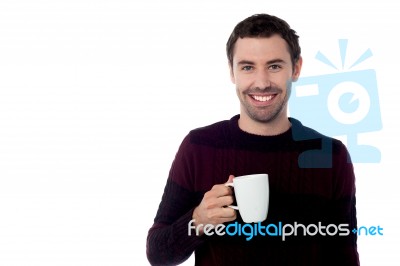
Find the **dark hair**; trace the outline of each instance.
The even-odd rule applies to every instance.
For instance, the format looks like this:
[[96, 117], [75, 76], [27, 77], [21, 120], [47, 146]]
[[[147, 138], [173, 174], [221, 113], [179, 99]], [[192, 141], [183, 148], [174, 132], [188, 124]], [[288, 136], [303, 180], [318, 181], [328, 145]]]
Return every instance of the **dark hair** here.
[[255, 38], [260, 37], [271, 37], [272, 35], [279, 34], [287, 43], [293, 66], [299, 59], [300, 57], [301, 50], [298, 39], [299, 37], [294, 30], [290, 28], [289, 24], [285, 21], [277, 17], [271, 15], [265, 14], [257, 14], [247, 18], [236, 25], [228, 40], [226, 47], [227, 55], [229, 62], [232, 67], [233, 63], [233, 52], [235, 44], [238, 38], [253, 37]]

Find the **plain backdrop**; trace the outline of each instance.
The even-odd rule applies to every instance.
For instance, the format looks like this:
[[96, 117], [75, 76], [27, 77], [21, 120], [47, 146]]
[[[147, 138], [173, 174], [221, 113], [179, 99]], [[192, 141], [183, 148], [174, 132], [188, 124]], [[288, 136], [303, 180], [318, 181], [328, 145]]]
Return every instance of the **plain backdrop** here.
[[[374, 55], [356, 68], [376, 70], [383, 129], [379, 131], [359, 135], [360, 141], [378, 147], [382, 154], [382, 162], [373, 164], [356, 164], [358, 221], [359, 225], [384, 227], [384, 236], [359, 236], [358, 245], [362, 265], [399, 265], [398, 240], [399, 208], [400, 195], [397, 181], [399, 92], [398, 69], [399, 60], [397, 30], [400, 25], [398, 2], [388, 0], [372, 1], [212, 1], [154, 0], [144, 1], [104, 0], [0, 0], [0, 265], [52, 265], [148, 265], [145, 250], [147, 232], [153, 222], [173, 158], [182, 139], [191, 129], [230, 118], [239, 112], [239, 103], [230, 80], [225, 52], [225, 43], [234, 26], [243, 19], [255, 13], [270, 13], [285, 19], [299, 34], [304, 60], [302, 76], [337, 73], [314, 59], [316, 52], [321, 51], [335, 62], [340, 62], [337, 39], [349, 39], [349, 57], [355, 58], [369, 48]], [[192, 257], [183, 265], [193, 265]]]

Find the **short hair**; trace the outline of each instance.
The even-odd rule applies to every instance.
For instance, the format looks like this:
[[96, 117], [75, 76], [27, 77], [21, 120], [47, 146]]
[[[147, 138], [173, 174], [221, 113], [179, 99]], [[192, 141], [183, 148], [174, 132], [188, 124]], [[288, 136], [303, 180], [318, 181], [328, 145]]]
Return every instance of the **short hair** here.
[[299, 37], [294, 30], [290, 28], [289, 24], [285, 21], [275, 16], [270, 15], [266, 14], [255, 14], [238, 23], [231, 34], [229, 38], [226, 46], [226, 50], [228, 59], [231, 66], [233, 66], [233, 54], [236, 41], [240, 38], [251, 37], [251, 38], [264, 37], [270, 37], [273, 35], [278, 34], [286, 41], [293, 65], [298, 61], [300, 57], [301, 49], [299, 43]]

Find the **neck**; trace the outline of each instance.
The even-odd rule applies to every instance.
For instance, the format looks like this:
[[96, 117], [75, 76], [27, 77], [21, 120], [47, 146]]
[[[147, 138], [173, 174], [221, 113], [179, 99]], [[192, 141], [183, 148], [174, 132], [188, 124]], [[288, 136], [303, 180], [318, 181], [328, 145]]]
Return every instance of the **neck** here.
[[262, 122], [256, 121], [248, 117], [241, 114], [238, 123], [240, 129], [251, 134], [259, 135], [264, 136], [269, 136], [278, 135], [283, 133], [287, 131], [292, 126], [287, 116], [285, 115], [282, 117], [278, 117], [273, 120], [266, 122]]

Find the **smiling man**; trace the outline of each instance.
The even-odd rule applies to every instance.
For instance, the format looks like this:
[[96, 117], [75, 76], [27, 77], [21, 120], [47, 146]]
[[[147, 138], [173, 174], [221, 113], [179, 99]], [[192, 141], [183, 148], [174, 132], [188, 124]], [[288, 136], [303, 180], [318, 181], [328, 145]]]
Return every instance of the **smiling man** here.
[[290, 125], [287, 115], [287, 107], [292, 81], [296, 81], [300, 73], [302, 60], [300, 56], [295, 62], [292, 62], [290, 53], [285, 40], [277, 34], [274, 34], [268, 38], [262, 37], [251, 38], [247, 37], [238, 39], [235, 44], [233, 57], [230, 62], [231, 80], [236, 86], [239, 99], [241, 104], [240, 111], [239, 127], [254, 134], [263, 135], [273, 135], [281, 133], [289, 129]]
[[[356, 228], [355, 179], [352, 164], [348, 162], [348, 154], [344, 145], [339, 141], [325, 136], [303, 125], [297, 119], [288, 117], [287, 108], [292, 83], [299, 78], [302, 62], [298, 37], [284, 20], [264, 13], [246, 18], [236, 26], [227, 43], [227, 50], [231, 79], [235, 85], [240, 104], [240, 114], [228, 120], [193, 130], [184, 139], [173, 162], [158, 211], [147, 237], [147, 255], [151, 265], [175, 265], [183, 262], [195, 251], [195, 265], [305, 265], [310, 266], [325, 265], [359, 265], [356, 235], [350, 233], [351, 229]], [[236, 176], [266, 172], [269, 177], [270, 194], [268, 216], [264, 222], [257, 224], [258, 228], [278, 228], [280, 224], [285, 228], [292, 228], [293, 232], [282, 240], [279, 230], [272, 235], [263, 233], [256, 234], [249, 240], [239, 234], [227, 234], [219, 229], [234, 222], [237, 228], [251, 228], [243, 222], [239, 212], [226, 206], [233, 204], [235, 198], [232, 189], [224, 185]], [[305, 156], [311, 150], [318, 156]]]

